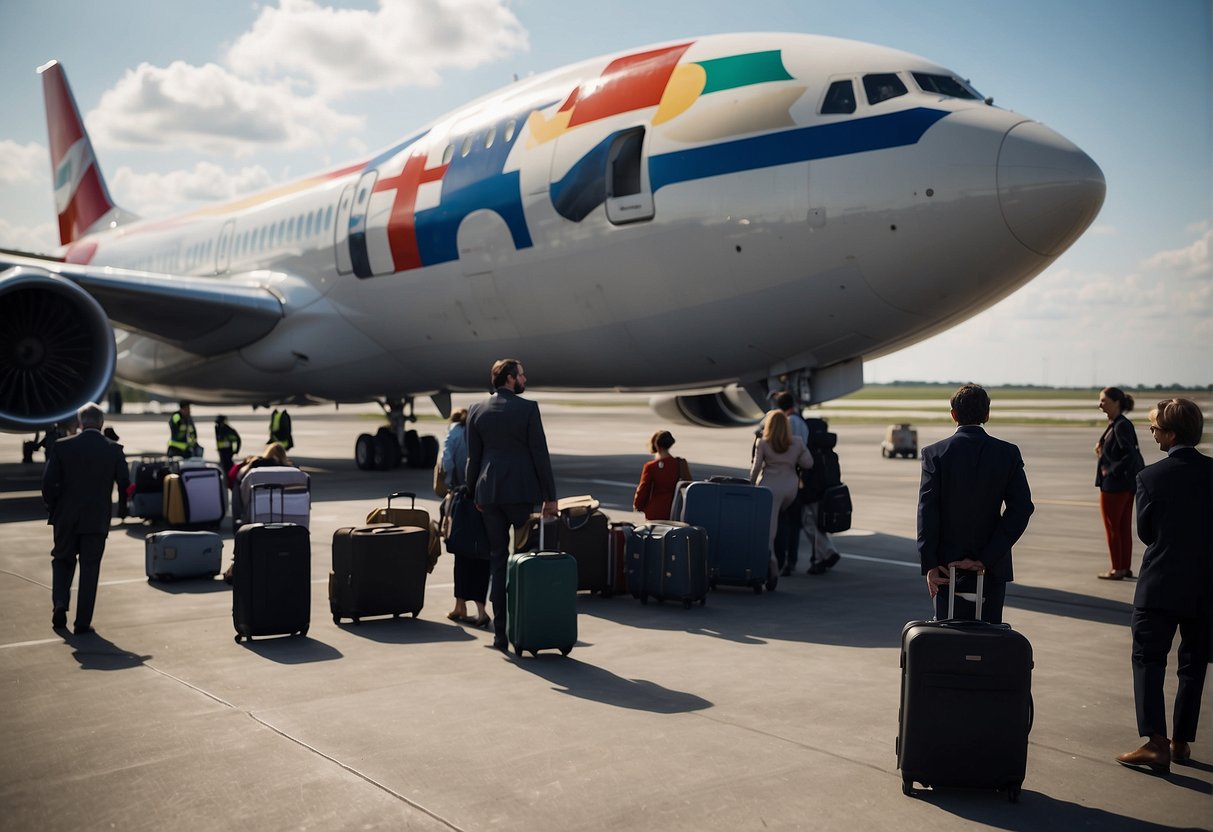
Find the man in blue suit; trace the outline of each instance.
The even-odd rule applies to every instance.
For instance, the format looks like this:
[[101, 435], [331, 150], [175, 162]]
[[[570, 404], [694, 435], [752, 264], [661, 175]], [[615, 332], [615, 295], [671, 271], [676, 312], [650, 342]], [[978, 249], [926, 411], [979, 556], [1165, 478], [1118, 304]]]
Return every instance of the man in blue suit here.
[[[1213, 642], [1213, 585], [1213, 459], [1195, 450], [1203, 432], [1203, 415], [1194, 401], [1175, 397], [1161, 402], [1149, 413], [1151, 434], [1167, 457], [1137, 474], [1137, 535], [1147, 545], [1135, 593], [1132, 621], [1132, 662], [1137, 721], [1140, 736], [1148, 738], [1146, 745], [1116, 758], [1122, 765], [1169, 773], [1170, 762], [1187, 763], [1190, 759], [1190, 743], [1195, 740], [1206, 669]], [[1168, 655], [1177, 629], [1180, 635], [1173, 728], [1174, 732], [1168, 742], [1163, 690]]]
[[958, 592], [968, 589], [968, 574], [963, 581], [959, 570], [985, 571], [983, 621], [1001, 624], [1006, 584], [1013, 580], [1011, 549], [1024, 532], [1034, 509], [1021, 455], [1018, 446], [989, 436], [981, 426], [989, 419], [990, 400], [986, 391], [978, 385], [967, 384], [958, 389], [951, 399], [951, 414], [958, 427], [953, 435], [924, 449], [918, 511], [918, 550], [930, 597], [934, 599], [937, 619], [947, 618], [947, 593], [940, 590], [949, 583], [949, 565], [958, 569]]
[[520, 362], [515, 359], [501, 359], [493, 364], [491, 376], [495, 391], [486, 401], [471, 405], [467, 420], [468, 457], [466, 479], [470, 497], [482, 512], [490, 547], [491, 588], [490, 593], [495, 631], [494, 648], [508, 650], [506, 631], [506, 570], [510, 550], [511, 528], [527, 525], [534, 504], [542, 502], [542, 513], [546, 518], [557, 515], [556, 492], [549, 453], [537, 403], [520, 397], [525, 390], [526, 376]]
[[54, 529], [54, 543], [52, 551], [52, 578], [53, 628], [65, 628], [71, 588], [78, 556], [80, 572], [74, 628], [76, 634], [90, 633], [101, 563], [112, 514], [112, 490], [117, 482], [120, 499], [125, 499], [129, 476], [122, 446], [102, 435], [104, 416], [99, 406], [90, 403], [78, 411], [82, 432], [57, 441], [44, 469], [42, 494], [50, 515], [48, 522]]

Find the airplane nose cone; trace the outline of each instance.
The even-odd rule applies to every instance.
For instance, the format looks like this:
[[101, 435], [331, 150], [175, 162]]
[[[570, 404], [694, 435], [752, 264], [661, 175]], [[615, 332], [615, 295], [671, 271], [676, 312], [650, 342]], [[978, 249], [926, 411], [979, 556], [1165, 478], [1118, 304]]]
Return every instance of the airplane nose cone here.
[[1095, 218], [1103, 203], [1106, 185], [1102, 171], [1094, 161], [1076, 146], [1054, 131], [1037, 122], [1022, 122], [1008, 131], [1000, 149], [997, 172], [999, 200], [1004, 219], [1013, 234], [1024, 246], [1044, 256], [1057, 256], [1076, 240]]

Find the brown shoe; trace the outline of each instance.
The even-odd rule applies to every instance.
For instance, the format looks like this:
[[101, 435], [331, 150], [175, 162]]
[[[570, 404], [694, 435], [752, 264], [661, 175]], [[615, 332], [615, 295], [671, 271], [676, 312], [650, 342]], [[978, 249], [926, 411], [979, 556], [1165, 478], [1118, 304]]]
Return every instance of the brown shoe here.
[[1119, 763], [1128, 767], [1142, 769], [1147, 768], [1155, 773], [1169, 773], [1171, 758], [1170, 748], [1165, 740], [1160, 741], [1152, 739], [1135, 751], [1119, 755], [1116, 759]]
[[1097, 574], [1097, 578], [1107, 580], [1123, 580], [1127, 574], [1127, 570], [1110, 570], [1110, 571]]
[[1190, 746], [1187, 742], [1172, 740], [1170, 744], [1170, 751], [1172, 762], [1180, 764], [1187, 764], [1191, 758]]

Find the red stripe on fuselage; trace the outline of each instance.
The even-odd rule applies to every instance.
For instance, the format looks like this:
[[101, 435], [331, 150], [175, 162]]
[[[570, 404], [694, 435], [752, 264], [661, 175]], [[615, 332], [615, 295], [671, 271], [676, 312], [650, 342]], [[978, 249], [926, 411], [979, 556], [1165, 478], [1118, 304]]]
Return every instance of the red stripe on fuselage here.
[[443, 164], [431, 169], [424, 168], [429, 154], [425, 152], [420, 152], [409, 156], [400, 174], [379, 180], [374, 188], [376, 192], [395, 189], [396, 194], [387, 226], [389, 244], [395, 272], [418, 268], [422, 266], [415, 230], [415, 211], [418, 188], [422, 184], [441, 180], [450, 164]]

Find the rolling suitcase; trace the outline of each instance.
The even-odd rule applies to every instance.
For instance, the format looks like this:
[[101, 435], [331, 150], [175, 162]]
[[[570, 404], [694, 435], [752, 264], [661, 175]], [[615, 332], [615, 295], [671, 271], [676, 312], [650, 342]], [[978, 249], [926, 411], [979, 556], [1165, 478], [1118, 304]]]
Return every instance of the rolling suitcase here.
[[628, 592], [627, 579], [627, 546], [628, 532], [635, 528], [634, 524], [627, 522], [611, 522], [608, 528], [608, 579], [610, 584], [609, 589], [604, 595], [624, 594]]
[[[942, 621], [911, 621], [902, 630], [899, 731], [895, 747], [904, 794], [911, 795], [915, 781], [926, 786], [984, 787], [1005, 790], [1010, 801], [1017, 802], [1026, 770], [1028, 738], [1034, 716], [1031, 693], [1032, 647], [1026, 638], [1005, 624], [992, 625], [978, 620], [954, 618], [957, 579], [953, 568], [949, 588], [949, 618]], [[978, 574], [975, 615], [980, 616], [985, 575]]]
[[243, 523], [264, 522], [270, 509], [268, 492], [261, 490], [257, 499], [253, 498], [254, 489], [262, 485], [291, 486], [290, 490], [280, 496], [285, 498], [282, 511], [277, 514], [278, 522], [289, 522], [306, 527], [310, 526], [310, 475], [293, 466], [263, 466], [248, 470], [240, 481], [240, 513], [239, 520]]
[[147, 519], [155, 519], [163, 516], [163, 481], [169, 470], [167, 457], [156, 455], [142, 455], [139, 459], [130, 461], [130, 480], [134, 488], [128, 500], [128, 514]]
[[180, 475], [175, 473], [169, 473], [164, 478], [162, 485], [163, 489], [161, 495], [162, 502], [161, 515], [169, 525], [177, 526], [186, 524], [186, 516], [184, 498]]
[[[550, 540], [552, 549], [570, 554], [576, 559], [578, 570], [578, 590], [608, 594], [612, 588], [608, 565], [608, 518], [598, 508], [599, 502], [588, 495], [558, 500], [558, 519], [550, 523], [548, 533], [555, 532], [555, 540]], [[526, 539], [515, 547], [517, 551], [534, 550], [538, 544], [540, 515], [532, 515], [529, 530], [522, 536]]]
[[183, 578], [216, 576], [221, 572], [222, 550], [222, 540], [217, 533], [205, 531], [180, 531], [174, 530], [148, 534], [145, 538], [145, 572], [148, 580], [166, 581]]
[[329, 576], [329, 601], [334, 623], [339, 624], [342, 618], [351, 618], [356, 625], [365, 617], [411, 613], [415, 618], [423, 607], [427, 572], [428, 530], [418, 527], [380, 525], [340, 528], [334, 534], [332, 544], [332, 570]]
[[[310, 624], [311, 566], [310, 534], [306, 527], [290, 523], [258, 523], [243, 524], [235, 535], [233, 574], [233, 620], [236, 642], [258, 636], [296, 634], [306, 636]], [[268, 491], [285, 492], [280, 485], [260, 485], [254, 493]]]
[[[412, 492], [399, 491], [389, 494], [386, 507], [377, 508], [368, 513], [366, 520], [367, 525], [386, 523], [401, 526], [413, 526], [427, 529], [429, 533], [428, 544], [428, 572], [432, 572], [441, 553], [441, 533], [436, 522], [431, 521], [428, 511], [416, 507], [416, 495]], [[409, 497], [411, 503], [409, 508], [392, 507], [392, 499]]]
[[219, 525], [226, 513], [226, 492], [221, 471], [213, 467], [188, 467], [177, 473], [168, 474], [164, 479], [163, 514], [170, 525]]
[[768, 489], [748, 484], [701, 482], [689, 483], [685, 491], [681, 522], [704, 528], [707, 534], [707, 559], [710, 588], [715, 588], [718, 584], [749, 586], [757, 593], [761, 592], [770, 575], [770, 547], [772, 495]]
[[708, 539], [703, 528], [670, 521], [638, 525], [627, 532], [628, 591], [645, 605], [650, 597], [660, 601], [677, 600], [689, 609], [694, 603], [705, 604], [708, 587], [708, 573], [706, 555]]
[[526, 650], [536, 656], [539, 650], [553, 648], [567, 656], [577, 642], [577, 560], [567, 553], [543, 550], [546, 523], [541, 525], [539, 551], [511, 554], [507, 564], [506, 590], [507, 600], [507, 639], [519, 657]]

